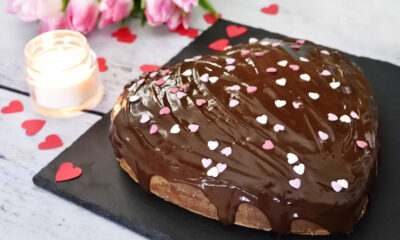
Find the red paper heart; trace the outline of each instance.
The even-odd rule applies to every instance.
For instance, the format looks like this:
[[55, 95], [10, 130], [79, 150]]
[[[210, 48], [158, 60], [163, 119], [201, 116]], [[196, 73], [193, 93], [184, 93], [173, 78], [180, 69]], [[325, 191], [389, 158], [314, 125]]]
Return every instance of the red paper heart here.
[[277, 4], [271, 4], [270, 6], [262, 8], [261, 11], [262, 12], [267, 14], [274, 15], [278, 13], [279, 7]]
[[239, 27], [235, 25], [230, 25], [226, 27], [226, 30], [228, 37], [232, 38], [235, 37], [245, 34], [247, 32], [247, 28], [245, 27]]
[[198, 35], [198, 29], [191, 29], [193, 28], [186, 29], [181, 25], [176, 28], [176, 29], [171, 32], [174, 32], [180, 34], [182, 36], [187, 36], [191, 38], [196, 38]]
[[18, 100], [14, 100], [10, 102], [8, 106], [2, 108], [1, 112], [4, 114], [7, 114], [21, 112], [24, 110], [22, 103]]
[[62, 164], [61, 164], [57, 171], [55, 178], [56, 181], [58, 182], [70, 180], [79, 177], [82, 173], [82, 169], [78, 167], [74, 167], [72, 163], [70, 162], [66, 162]]
[[40, 150], [44, 150], [51, 149], [63, 146], [63, 143], [61, 139], [58, 135], [54, 134], [53, 134], [46, 137], [45, 141], [39, 144], [38, 147]]
[[161, 67], [157, 65], [145, 64], [141, 66], [140, 67], [140, 68], [142, 72], [142, 73], [146, 73], [155, 71], [159, 69]]
[[227, 47], [229, 46], [229, 40], [227, 39], [220, 39], [210, 44], [209, 45], [208, 47], [213, 50], [218, 51], [222, 51]]
[[37, 119], [33, 120], [27, 120], [22, 123], [21, 126], [24, 129], [26, 129], [25, 133], [30, 136], [35, 134], [40, 131], [46, 122], [47, 121], [42, 120], [38, 120]]
[[217, 19], [214, 15], [215, 14], [209, 13], [208, 14], [204, 14], [203, 17], [205, 21], [209, 24], [214, 24], [217, 20], [218, 19], [222, 17], [222, 13], [221, 15], [219, 12], [218, 17]]
[[97, 59], [99, 70], [100, 72], [104, 72], [108, 70], [108, 65], [107, 67], [105, 58], [101, 57], [97, 58]]
[[126, 27], [123, 27], [119, 29], [111, 34], [112, 37], [116, 37], [118, 42], [131, 43], [135, 41], [137, 37], [136, 35], [131, 33], [130, 29]]

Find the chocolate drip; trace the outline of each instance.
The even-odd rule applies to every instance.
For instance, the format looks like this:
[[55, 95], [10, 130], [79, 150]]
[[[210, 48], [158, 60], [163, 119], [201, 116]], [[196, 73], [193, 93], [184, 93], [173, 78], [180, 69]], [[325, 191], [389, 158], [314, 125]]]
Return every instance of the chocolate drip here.
[[[376, 135], [377, 131], [376, 111], [369, 88], [360, 71], [350, 59], [339, 52], [309, 42], [299, 45], [292, 39], [282, 41], [266, 39], [256, 43], [239, 45], [218, 54], [188, 60], [143, 76], [126, 86], [114, 110], [116, 115], [111, 128], [111, 138], [117, 157], [124, 157], [137, 176], [142, 187], [148, 190], [151, 176], [158, 175], [172, 182], [187, 184], [201, 190], [217, 208], [219, 220], [226, 225], [235, 222], [235, 214], [239, 204], [247, 202], [262, 210], [268, 218], [273, 230], [280, 233], [289, 233], [292, 220], [305, 219], [319, 225], [332, 233], [349, 232], [362, 214], [370, 184], [376, 175], [377, 153]], [[214, 150], [208, 146], [209, 141], [218, 141], [218, 147]], [[217, 176], [207, 173], [212, 167], [219, 167]], [[297, 161], [291, 162], [286, 156], [290, 153], [297, 155]], [[207, 166], [202, 164], [202, 158], [211, 159], [211, 164]], [[190, 123], [199, 126], [198, 130], [190, 128]], [[169, 107], [169, 111], [159, 113], [163, 107]], [[265, 119], [257, 118], [265, 114]]]

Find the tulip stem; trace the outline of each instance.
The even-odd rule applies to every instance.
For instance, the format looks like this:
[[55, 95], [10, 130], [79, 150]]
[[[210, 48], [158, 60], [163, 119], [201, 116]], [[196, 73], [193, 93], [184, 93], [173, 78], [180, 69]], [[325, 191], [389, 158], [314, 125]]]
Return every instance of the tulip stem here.
[[219, 17], [217, 12], [212, 5], [208, 0], [199, 0], [199, 6], [200, 6], [204, 9], [209, 11], [210, 12], [217, 18]]

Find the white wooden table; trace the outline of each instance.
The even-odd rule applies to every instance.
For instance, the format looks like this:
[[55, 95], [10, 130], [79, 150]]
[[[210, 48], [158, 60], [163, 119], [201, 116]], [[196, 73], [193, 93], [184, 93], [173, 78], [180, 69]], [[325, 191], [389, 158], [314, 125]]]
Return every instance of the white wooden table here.
[[[24, 112], [12, 114], [0, 114], [0, 239], [96, 239], [139, 239], [144, 238], [134, 232], [90, 212], [35, 186], [31, 179], [40, 169], [66, 148], [101, 117], [88, 112], [71, 119], [53, 119], [41, 116], [34, 112], [29, 97], [16, 91], [28, 92], [23, 75], [24, 56], [23, 49], [26, 43], [36, 35], [37, 27], [36, 23], [26, 23], [4, 12], [7, 1], [0, 1], [0, 30], [2, 35], [0, 41], [0, 109], [12, 100], [20, 100], [24, 106]], [[394, 0], [383, 1], [377, 0], [338, 0], [334, 1], [320, 0], [279, 0], [279, 13], [273, 16], [261, 13], [260, 9], [269, 5], [272, 1], [211, 0], [215, 7], [226, 19], [295, 37], [309, 40], [345, 51], [357, 55], [366, 56], [400, 65], [400, 13], [400, 1]], [[95, 110], [101, 113], [109, 111], [120, 92], [123, 85], [141, 73], [139, 67], [143, 64], [154, 64], [161, 65], [177, 53], [193, 39], [170, 32], [163, 26], [153, 28], [148, 26], [141, 27], [138, 20], [130, 20], [129, 27], [139, 38], [132, 44], [119, 43], [110, 37], [110, 33], [116, 30], [119, 26], [113, 25], [101, 31], [96, 30], [88, 37], [90, 44], [100, 58], [105, 56], [109, 70], [101, 74], [106, 89], [104, 98]], [[43, 119], [48, 122], [39, 133], [33, 136], [27, 136], [19, 125], [26, 119]], [[64, 142], [64, 147], [44, 151], [38, 150], [37, 146], [48, 134], [58, 134]], [[210, 26], [203, 21], [204, 10], [196, 9], [193, 13], [192, 27], [203, 30]], [[12, 91], [4, 89], [4, 87], [16, 90]]]

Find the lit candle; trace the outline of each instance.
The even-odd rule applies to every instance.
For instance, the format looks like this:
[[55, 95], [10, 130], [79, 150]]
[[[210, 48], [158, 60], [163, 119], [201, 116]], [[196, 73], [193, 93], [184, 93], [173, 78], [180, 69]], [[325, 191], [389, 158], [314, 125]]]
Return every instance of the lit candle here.
[[94, 107], [100, 101], [103, 94], [103, 87], [99, 78], [98, 69], [95, 53], [90, 48], [85, 37], [78, 32], [66, 30], [58, 30], [45, 33], [38, 36], [30, 41], [25, 48], [26, 63], [25, 70], [25, 76], [28, 83], [34, 106], [37, 111], [42, 114], [55, 117], [65, 117], [74, 115], [84, 109], [89, 109]]

